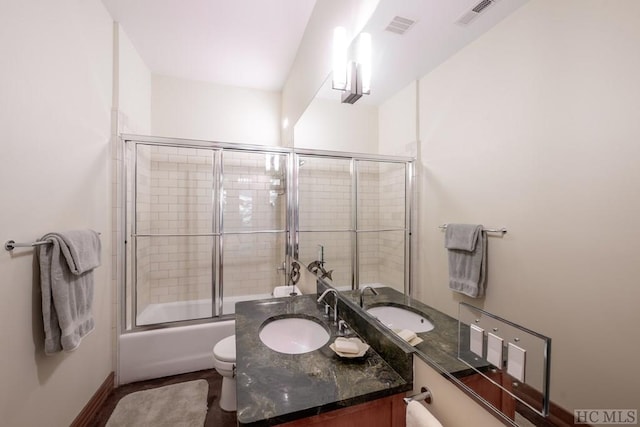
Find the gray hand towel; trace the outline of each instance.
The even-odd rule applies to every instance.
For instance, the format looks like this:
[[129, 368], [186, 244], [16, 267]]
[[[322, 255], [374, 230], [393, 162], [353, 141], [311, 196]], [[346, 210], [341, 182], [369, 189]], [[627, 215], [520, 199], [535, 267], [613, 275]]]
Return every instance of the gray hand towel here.
[[445, 246], [448, 250], [449, 272], [449, 287], [453, 290], [475, 298], [484, 296], [486, 281], [486, 239], [482, 225], [460, 224], [448, 224], [445, 233]]
[[69, 351], [76, 349], [83, 337], [93, 330], [94, 324], [92, 313], [93, 289], [93, 269], [100, 265], [101, 246], [98, 233], [90, 230], [59, 233], [48, 233], [40, 239], [51, 243], [38, 246], [38, 255], [40, 267], [43, 320], [45, 336], [45, 353], [50, 354], [64, 350]]

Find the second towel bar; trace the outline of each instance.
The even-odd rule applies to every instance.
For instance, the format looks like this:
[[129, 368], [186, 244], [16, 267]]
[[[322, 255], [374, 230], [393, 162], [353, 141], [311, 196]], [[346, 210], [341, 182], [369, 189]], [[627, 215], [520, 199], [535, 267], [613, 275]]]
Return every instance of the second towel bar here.
[[[483, 231], [488, 232], [496, 233], [500, 233], [504, 234], [507, 233], [507, 229], [503, 227], [503, 228], [496, 229], [492, 228], [484, 228], [483, 226]], [[448, 225], [446, 223], [439, 226], [437, 227], [445, 231]]]
[[403, 398], [405, 404], [409, 404], [412, 401], [419, 401], [421, 400], [428, 404], [430, 404], [432, 400], [432, 395], [429, 389], [425, 387], [421, 387], [421, 393], [408, 397]]

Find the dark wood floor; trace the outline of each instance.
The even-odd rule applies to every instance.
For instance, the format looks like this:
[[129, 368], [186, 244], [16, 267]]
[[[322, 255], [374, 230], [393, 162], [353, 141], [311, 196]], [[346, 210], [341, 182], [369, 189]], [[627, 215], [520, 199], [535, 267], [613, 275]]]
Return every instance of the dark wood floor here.
[[104, 427], [120, 399], [130, 393], [187, 381], [202, 379], [208, 380], [209, 388], [207, 400], [208, 406], [208, 410], [204, 426], [207, 427], [235, 427], [237, 424], [236, 412], [226, 412], [220, 409], [219, 402], [222, 378], [214, 369], [207, 370], [172, 376], [129, 384], [116, 388], [107, 400], [101, 411], [97, 415], [90, 425], [92, 427]]

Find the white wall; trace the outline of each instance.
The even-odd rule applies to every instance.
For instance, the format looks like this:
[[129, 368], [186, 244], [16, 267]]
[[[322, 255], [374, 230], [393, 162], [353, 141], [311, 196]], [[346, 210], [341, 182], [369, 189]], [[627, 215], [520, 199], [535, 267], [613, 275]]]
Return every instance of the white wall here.
[[417, 156], [417, 109], [416, 111], [417, 85], [416, 81], [411, 83], [380, 105], [378, 109], [379, 114], [377, 119], [378, 127], [378, 154], [401, 156], [408, 156], [412, 157]]
[[0, 330], [0, 412], [4, 426], [69, 425], [112, 370], [112, 300], [110, 286], [111, 249], [110, 180], [110, 115], [112, 92], [112, 20], [99, 1], [32, 1], [27, 2], [1, 2], [0, 11], [4, 23], [0, 27], [0, 50], [4, 59], [0, 72], [0, 128], [2, 132], [0, 163], [0, 193], [2, 197], [0, 224], [2, 242], [11, 239], [22, 242], [32, 241], [50, 231], [89, 228], [102, 232], [102, 266], [95, 271], [94, 315], [96, 327], [75, 352], [47, 356], [43, 355], [43, 334], [38, 271], [32, 248], [0, 253], [0, 322], [3, 326]]
[[[151, 134], [151, 72], [140, 56], [125, 32], [118, 23], [114, 23], [114, 50], [113, 60], [114, 76], [113, 103], [112, 107], [115, 124], [112, 128], [112, 210], [113, 218], [112, 277], [114, 312], [119, 314], [118, 307], [122, 283], [119, 283], [125, 275], [125, 248], [120, 238], [125, 227], [122, 202], [122, 186], [118, 184], [124, 179], [123, 160], [123, 152], [119, 135], [123, 133], [130, 133], [144, 135]], [[114, 315], [113, 328], [114, 356], [118, 363], [116, 370], [116, 384], [120, 383], [121, 364], [128, 362], [115, 354], [120, 350], [117, 344], [118, 330], [117, 323], [118, 319]], [[131, 298], [127, 296], [128, 303]]]
[[502, 238], [490, 236], [487, 298], [469, 302], [553, 338], [551, 400], [570, 410], [577, 408], [638, 408], [637, 364], [640, 288], [637, 243], [640, 239], [640, 173], [637, 162], [640, 157], [640, 83], [640, 2], [633, 0], [606, 2], [595, 0], [532, 0], [469, 46], [420, 80], [420, 129], [422, 173], [421, 177], [418, 282], [420, 299], [456, 316], [458, 302], [465, 299], [447, 289], [447, 260], [439, 224], [450, 222], [480, 223], [492, 227], [507, 227], [508, 233]]
[[281, 97], [279, 92], [226, 86], [153, 74], [151, 96], [151, 133], [156, 136], [171, 137], [275, 146], [280, 145], [280, 109]]
[[311, 103], [304, 114], [296, 124], [294, 131], [294, 148], [303, 148], [341, 151], [361, 153], [377, 153], [378, 147], [378, 128], [376, 124], [378, 119], [378, 107], [364, 104], [344, 104], [334, 101], [320, 98], [316, 98]]
[[120, 25], [116, 24], [118, 45], [117, 60], [117, 105], [113, 105], [119, 110], [118, 123], [119, 132], [146, 135], [151, 134], [151, 72]]

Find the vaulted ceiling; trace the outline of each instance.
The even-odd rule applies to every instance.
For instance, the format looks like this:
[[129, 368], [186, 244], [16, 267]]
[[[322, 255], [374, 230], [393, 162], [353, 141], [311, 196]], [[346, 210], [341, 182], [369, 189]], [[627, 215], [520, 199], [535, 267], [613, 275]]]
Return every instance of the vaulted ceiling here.
[[[114, 18], [122, 27], [147, 65], [153, 73], [228, 85], [278, 91], [282, 89], [295, 58], [307, 24], [315, 6], [315, 0], [102, 0]], [[380, 103], [410, 82], [424, 75], [514, 11], [529, 0], [380, 0], [364, 30], [372, 34], [374, 55], [373, 64], [372, 94], [365, 102]], [[386, 30], [387, 25], [397, 16], [412, 20], [416, 22], [403, 36]], [[456, 22], [481, 3], [489, 5], [468, 24]]]

